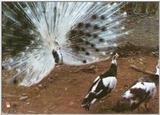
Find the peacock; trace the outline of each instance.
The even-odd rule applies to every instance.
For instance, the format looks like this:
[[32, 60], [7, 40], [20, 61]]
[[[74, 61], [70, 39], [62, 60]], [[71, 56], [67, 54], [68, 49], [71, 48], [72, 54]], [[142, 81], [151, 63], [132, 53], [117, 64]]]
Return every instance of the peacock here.
[[56, 65], [66, 64], [79, 66], [82, 65], [89, 64], [109, 59], [112, 53], [118, 45], [117, 39], [123, 36], [128, 35], [129, 32], [124, 25], [127, 13], [121, 10], [120, 9], [127, 3], [119, 2], [2, 2], [2, 54], [8, 56], [3, 56], [3, 61], [2, 66], [10, 73], [9, 80], [14, 83], [18, 83], [18, 85], [23, 86], [29, 87], [40, 82], [44, 78], [54, 69]]

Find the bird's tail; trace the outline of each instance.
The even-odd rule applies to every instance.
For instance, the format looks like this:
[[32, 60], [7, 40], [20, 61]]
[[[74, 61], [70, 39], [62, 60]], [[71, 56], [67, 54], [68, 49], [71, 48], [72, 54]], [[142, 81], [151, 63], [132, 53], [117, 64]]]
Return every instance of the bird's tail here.
[[82, 102], [81, 107], [86, 108], [84, 109], [89, 110], [91, 104], [93, 104], [96, 100], [95, 93], [91, 92], [89, 93], [85, 96], [85, 97]]

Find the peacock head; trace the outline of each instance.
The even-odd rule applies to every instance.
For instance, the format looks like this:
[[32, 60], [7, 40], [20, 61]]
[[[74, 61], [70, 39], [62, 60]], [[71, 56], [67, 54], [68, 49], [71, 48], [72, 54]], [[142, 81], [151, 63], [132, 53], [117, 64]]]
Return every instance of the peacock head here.
[[53, 48], [55, 49], [52, 50], [52, 54], [54, 59], [56, 63], [57, 64], [61, 64], [63, 61], [61, 50], [61, 48], [59, 46], [57, 41], [55, 45], [57, 46]]
[[112, 61], [112, 65], [113, 64], [117, 65], [117, 61], [116, 60], [119, 56], [119, 54], [117, 53], [113, 53]]

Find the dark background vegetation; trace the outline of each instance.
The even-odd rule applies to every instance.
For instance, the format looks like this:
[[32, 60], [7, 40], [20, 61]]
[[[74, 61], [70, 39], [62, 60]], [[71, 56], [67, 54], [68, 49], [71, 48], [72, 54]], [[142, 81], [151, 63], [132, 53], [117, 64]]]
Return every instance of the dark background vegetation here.
[[128, 2], [126, 6], [125, 4], [124, 11], [125, 9], [127, 13], [131, 15], [134, 14], [132, 15], [137, 14], [146, 14], [144, 15], [158, 14], [159, 8], [159, 3], [157, 2]]

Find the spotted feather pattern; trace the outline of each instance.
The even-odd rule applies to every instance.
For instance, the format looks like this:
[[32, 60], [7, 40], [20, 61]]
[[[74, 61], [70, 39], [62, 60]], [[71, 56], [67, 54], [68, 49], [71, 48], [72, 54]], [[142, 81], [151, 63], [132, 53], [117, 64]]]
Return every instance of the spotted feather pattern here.
[[[82, 65], [97, 62], [108, 59], [110, 56], [110, 52], [114, 51], [115, 47], [119, 44], [115, 41], [122, 36], [128, 34], [128, 32], [125, 28], [123, 23], [128, 13], [120, 11], [121, 7], [123, 7], [125, 3], [117, 2], [2, 2], [2, 40], [3, 54], [8, 56], [3, 60], [3, 64], [8, 70], [10, 74], [12, 81], [18, 81], [19, 84], [25, 86], [30, 86], [34, 84], [38, 83], [51, 72], [55, 66], [55, 60], [53, 54], [52, 56], [53, 50], [57, 51], [60, 56], [60, 58], [61, 63], [72, 65]], [[60, 60], [56, 61], [56, 64]]]

